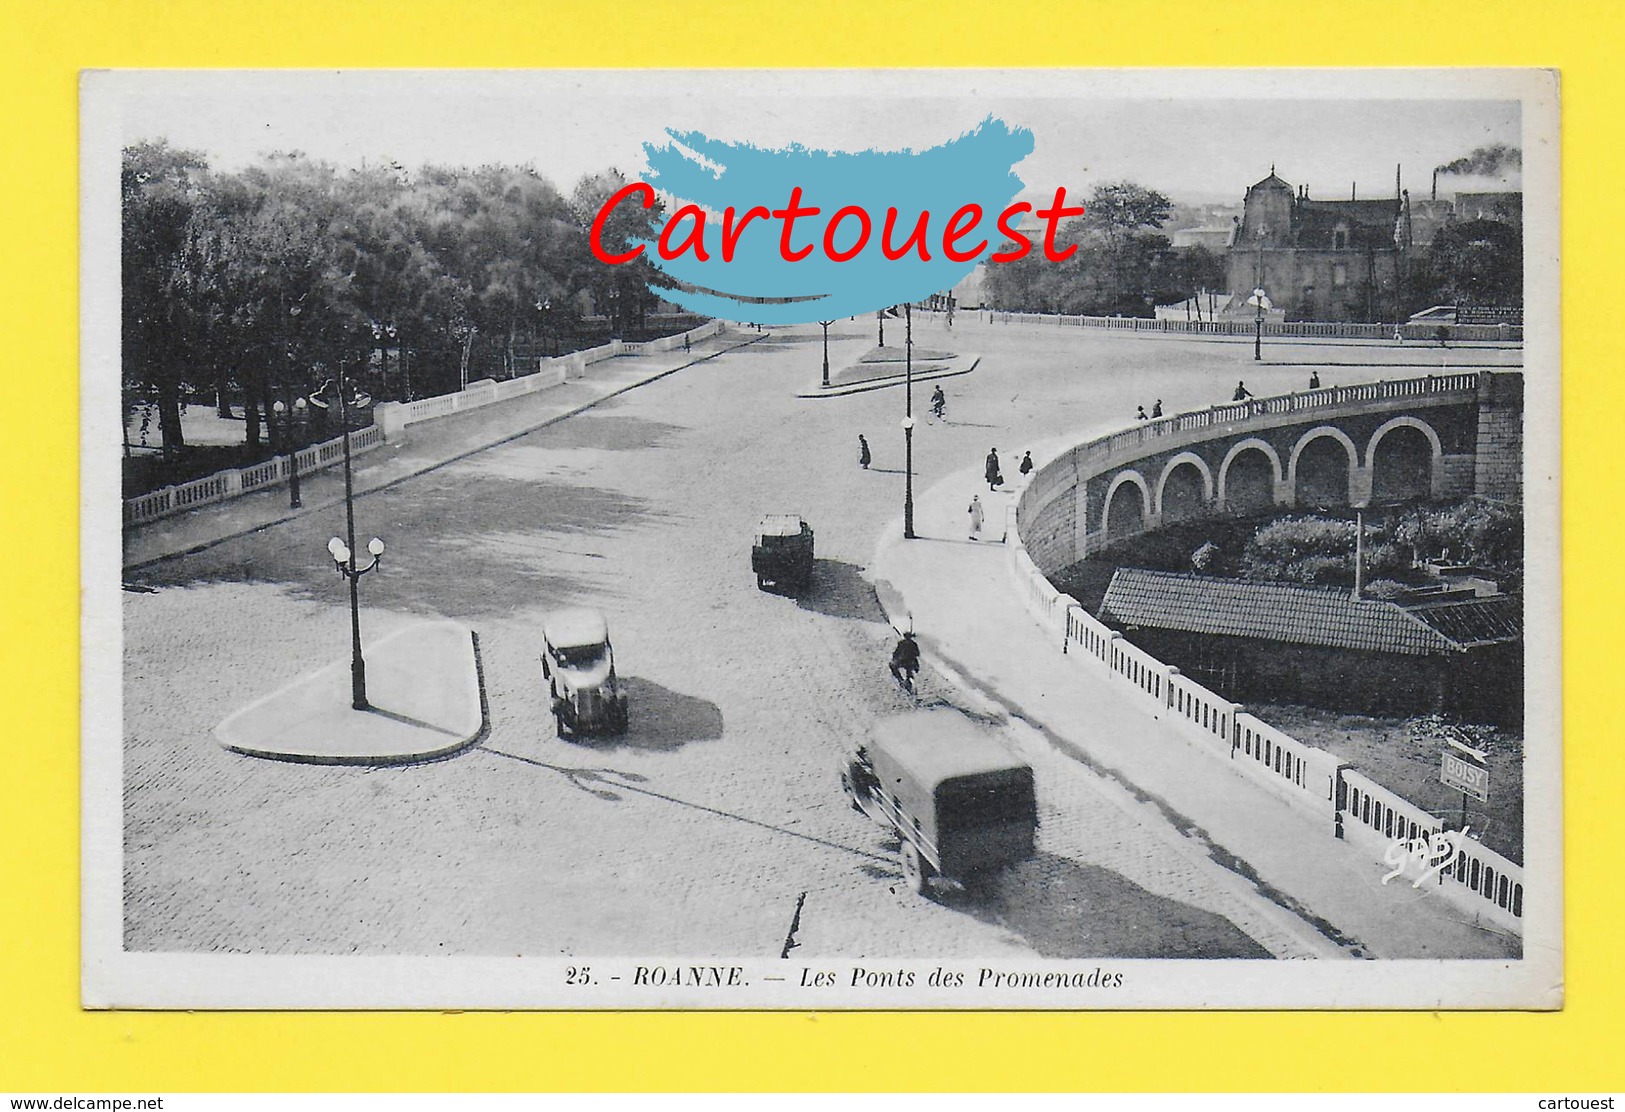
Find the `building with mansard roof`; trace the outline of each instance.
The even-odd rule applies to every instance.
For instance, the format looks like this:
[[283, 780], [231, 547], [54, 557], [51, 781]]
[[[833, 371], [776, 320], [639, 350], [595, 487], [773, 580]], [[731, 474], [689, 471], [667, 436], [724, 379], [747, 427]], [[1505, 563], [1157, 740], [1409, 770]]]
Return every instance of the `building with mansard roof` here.
[[1292, 186], [1271, 169], [1269, 175], [1246, 190], [1243, 216], [1236, 218], [1228, 247], [1227, 269], [1230, 300], [1226, 315], [1248, 317], [1255, 311], [1246, 301], [1255, 288], [1261, 288], [1289, 320], [1379, 322], [1405, 320], [1405, 287], [1418, 252], [1425, 251], [1439, 229], [1454, 220], [1484, 218], [1521, 223], [1521, 193], [1459, 194], [1454, 202], [1433, 197], [1414, 203], [1397, 182], [1393, 196], [1359, 199], [1354, 188], [1346, 201], [1312, 198], [1306, 185]]

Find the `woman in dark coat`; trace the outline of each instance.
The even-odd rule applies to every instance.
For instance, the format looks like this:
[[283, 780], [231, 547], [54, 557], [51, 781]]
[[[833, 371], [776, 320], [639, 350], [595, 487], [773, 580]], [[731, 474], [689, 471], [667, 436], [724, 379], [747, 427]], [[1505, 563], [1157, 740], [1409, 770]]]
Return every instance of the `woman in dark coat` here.
[[1003, 482], [999, 459], [995, 449], [990, 449], [985, 466], [985, 477], [991, 491]]
[[860, 466], [864, 469], [868, 469], [872, 461], [870, 449], [866, 439], [861, 433], [858, 438], [859, 440], [859, 458]]

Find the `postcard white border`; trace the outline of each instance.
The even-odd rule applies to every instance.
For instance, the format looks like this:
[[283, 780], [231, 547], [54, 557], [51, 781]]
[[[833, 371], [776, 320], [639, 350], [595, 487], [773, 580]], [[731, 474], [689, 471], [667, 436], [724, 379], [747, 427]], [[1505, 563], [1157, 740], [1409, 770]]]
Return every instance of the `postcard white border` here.
[[[122, 611], [117, 392], [90, 388], [119, 377], [119, 98], [156, 82], [207, 87], [219, 81], [345, 81], [335, 71], [87, 71], [81, 82], [82, 1001], [87, 1008], [206, 1009], [853, 1009], [1086, 1010], [1099, 1009], [1548, 1009], [1561, 1007], [1563, 988], [1560, 476], [1559, 151], [1558, 74], [1542, 70], [1290, 70], [466, 71], [453, 75], [471, 82], [554, 82], [615, 90], [720, 89], [769, 79], [783, 88], [871, 95], [979, 95], [1096, 98], [1501, 99], [1522, 101], [1525, 258], [1526, 755], [1524, 957], [1518, 961], [1011, 960], [978, 962], [629, 958], [604, 959], [286, 956], [127, 952], [122, 948], [123, 828]], [[939, 966], [977, 976], [984, 966], [1010, 972], [1119, 973], [1124, 983], [1116, 989], [1030, 989], [1013, 994], [940, 990], [924, 983]], [[803, 967], [915, 971], [916, 987], [881, 991], [804, 989], [793, 983]], [[739, 969], [744, 986], [660, 988], [630, 984], [638, 966]], [[564, 969], [588, 964], [603, 974], [592, 986], [566, 986]], [[403, 75], [359, 70], [370, 81]]]

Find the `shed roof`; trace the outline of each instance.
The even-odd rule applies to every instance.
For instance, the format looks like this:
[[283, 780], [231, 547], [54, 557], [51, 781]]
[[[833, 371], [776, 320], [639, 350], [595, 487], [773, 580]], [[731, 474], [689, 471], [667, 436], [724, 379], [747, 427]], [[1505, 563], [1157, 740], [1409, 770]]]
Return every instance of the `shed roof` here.
[[1100, 617], [1123, 625], [1405, 655], [1441, 655], [1465, 651], [1466, 646], [1392, 601], [1354, 600], [1347, 590], [1249, 581], [1123, 567], [1115, 572], [1101, 605]]
[[1520, 641], [1523, 634], [1523, 608], [1521, 595], [1513, 594], [1440, 602], [1408, 607], [1408, 612], [1425, 622], [1457, 644], [1466, 647]]

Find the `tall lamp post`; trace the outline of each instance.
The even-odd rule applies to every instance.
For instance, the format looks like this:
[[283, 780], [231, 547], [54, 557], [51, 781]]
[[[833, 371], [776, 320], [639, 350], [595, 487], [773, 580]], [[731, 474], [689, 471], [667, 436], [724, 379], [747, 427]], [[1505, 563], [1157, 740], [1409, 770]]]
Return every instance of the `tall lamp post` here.
[[878, 346], [884, 348], [884, 320], [885, 310], [883, 309], [877, 312], [878, 330]]
[[[346, 525], [346, 539], [332, 538], [327, 547], [337, 569], [349, 582], [352, 646], [352, 707], [357, 710], [370, 709], [366, 691], [365, 668], [359, 625], [358, 582], [361, 576], [378, 567], [384, 550], [384, 543], [375, 536], [366, 546], [373, 558], [366, 567], [358, 567], [356, 561], [352, 461], [350, 439], [349, 404], [342, 360], [338, 368], [337, 388], [342, 435]], [[356, 400], [362, 401], [359, 393]]]
[[822, 387], [830, 386], [828, 344], [828, 330], [833, 321], [820, 321], [823, 333], [823, 354], [822, 377]]
[[308, 409], [306, 399], [302, 396], [294, 400], [291, 409], [278, 399], [272, 407], [274, 425], [279, 439], [289, 457], [289, 483], [290, 509], [302, 508], [298, 455], [302, 433], [308, 420]]
[[542, 316], [544, 344], [552, 356], [557, 357], [557, 345], [552, 326], [551, 309], [551, 298], [544, 298], [535, 305]]
[[1364, 580], [1363, 568], [1364, 554], [1364, 522], [1363, 515], [1368, 503], [1364, 501], [1354, 503], [1357, 515], [1356, 528], [1354, 583], [1352, 596], [1355, 601], [1361, 600], [1363, 594]]
[[1262, 326], [1266, 309], [1272, 307], [1263, 287], [1257, 287], [1247, 301], [1255, 305], [1255, 361], [1261, 361]]
[[905, 303], [905, 415], [902, 424], [905, 435], [905, 479], [904, 538], [915, 539], [913, 515], [912, 466], [912, 434], [914, 426], [912, 415], [912, 358], [911, 303]]

